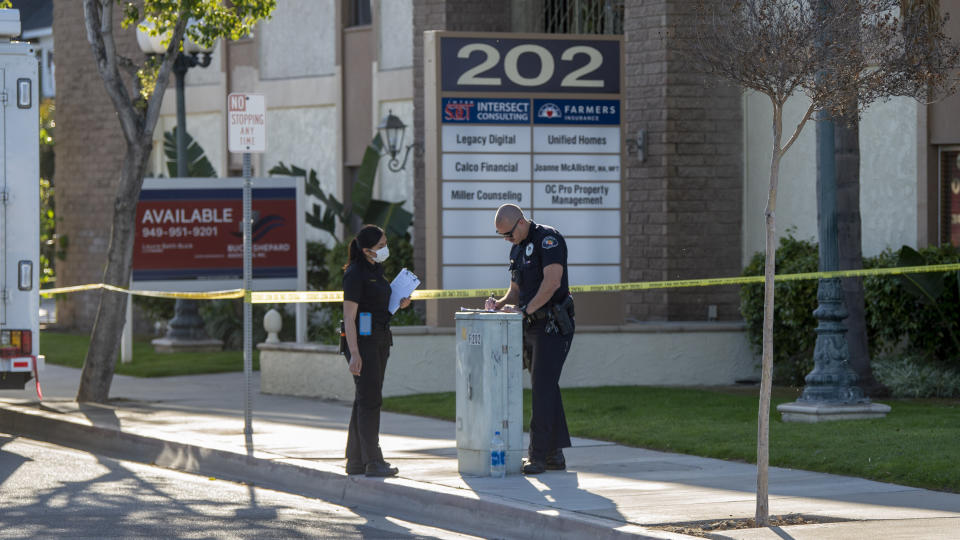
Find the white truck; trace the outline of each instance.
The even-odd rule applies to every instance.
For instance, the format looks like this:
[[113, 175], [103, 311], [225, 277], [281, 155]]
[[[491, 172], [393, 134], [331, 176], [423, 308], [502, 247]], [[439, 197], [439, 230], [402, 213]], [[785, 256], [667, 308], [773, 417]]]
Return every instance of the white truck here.
[[0, 9], [0, 389], [23, 389], [31, 379], [36, 380], [37, 393], [40, 397], [39, 375], [44, 366], [44, 357], [38, 354], [39, 314], [39, 140], [38, 63], [32, 44], [12, 41], [21, 31], [19, 10]]

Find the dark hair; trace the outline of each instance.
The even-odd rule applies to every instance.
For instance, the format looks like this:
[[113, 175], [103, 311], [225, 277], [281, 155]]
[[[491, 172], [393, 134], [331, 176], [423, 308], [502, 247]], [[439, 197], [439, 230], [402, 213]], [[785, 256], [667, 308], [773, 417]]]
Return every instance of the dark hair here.
[[369, 249], [377, 244], [385, 233], [381, 228], [375, 225], [368, 224], [363, 226], [350, 243], [348, 247], [348, 262], [342, 267], [345, 271], [353, 262], [364, 261], [363, 249]]

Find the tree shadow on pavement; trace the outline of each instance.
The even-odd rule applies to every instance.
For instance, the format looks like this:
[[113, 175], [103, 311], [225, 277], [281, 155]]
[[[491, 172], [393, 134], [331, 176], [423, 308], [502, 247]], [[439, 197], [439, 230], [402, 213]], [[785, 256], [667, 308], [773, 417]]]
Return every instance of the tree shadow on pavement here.
[[[175, 538], [188, 533], [190, 537], [211, 538], [228, 536], [242, 538], [310, 538], [318, 536], [314, 516], [286, 502], [271, 501], [262, 505], [244, 495], [244, 486], [231, 485], [225, 488], [229, 494], [216, 500], [206, 497], [204, 485], [217, 480], [177, 473], [177, 477], [145, 478], [141, 471], [149, 466], [88, 455], [81, 456], [82, 465], [75, 464], [77, 457], [53, 450], [53, 460], [62, 462], [53, 470], [43, 470], [47, 460], [35, 461], [16, 452], [3, 450], [0, 454], [0, 472], [7, 481], [15, 472], [37, 478], [36, 483], [28, 478], [16, 486], [6, 485], [0, 491], [0, 530], [36, 538], [115, 538], [120, 537]], [[364, 526], [363, 517], [357, 517], [354, 524], [324, 523], [323, 537], [357, 537], [355, 526]], [[17, 439], [0, 437], [0, 444], [8, 446]]]
[[586, 515], [623, 522], [627, 522], [627, 518], [619, 512], [615, 501], [581, 488], [578, 472], [566, 471], [550, 471], [537, 475], [509, 475], [506, 479], [462, 476], [463, 481], [477, 494], [497, 497], [574, 512]]

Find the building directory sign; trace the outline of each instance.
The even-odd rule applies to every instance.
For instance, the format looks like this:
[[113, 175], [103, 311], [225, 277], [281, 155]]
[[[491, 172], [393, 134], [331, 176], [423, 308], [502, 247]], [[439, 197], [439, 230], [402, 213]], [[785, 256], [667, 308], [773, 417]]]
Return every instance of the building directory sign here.
[[622, 40], [618, 37], [597, 36], [572, 38], [564, 35], [472, 34], [435, 32], [432, 41], [439, 64], [433, 96], [436, 144], [436, 202], [440, 207], [437, 230], [440, 267], [438, 277], [444, 289], [504, 287], [509, 279], [505, 269], [509, 247], [494, 231], [494, 209], [505, 203], [517, 204], [533, 220], [557, 227], [568, 241], [570, 284], [613, 283], [621, 281], [621, 132]]

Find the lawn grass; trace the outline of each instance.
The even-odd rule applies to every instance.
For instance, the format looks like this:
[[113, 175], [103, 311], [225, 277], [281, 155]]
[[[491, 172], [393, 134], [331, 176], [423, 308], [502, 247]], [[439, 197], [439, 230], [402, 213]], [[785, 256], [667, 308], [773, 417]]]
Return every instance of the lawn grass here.
[[[243, 351], [156, 353], [148, 338], [134, 340], [132, 362], [126, 365], [117, 360], [115, 373], [140, 377], [157, 377], [238, 371], [243, 371]], [[42, 331], [40, 335], [40, 353], [46, 356], [46, 361], [52, 364], [78, 368], [82, 367], [89, 344], [89, 334]], [[253, 353], [253, 370], [259, 370], [259, 352], [255, 349]]]
[[[811, 424], [781, 422], [775, 405], [796, 400], [796, 390], [777, 388], [772, 399], [770, 438], [770, 463], [775, 466], [847, 475], [943, 491], [960, 492], [960, 400], [880, 400], [894, 408], [886, 419], [830, 422]], [[638, 387], [564, 388], [563, 397], [568, 425], [573, 436], [611, 441], [630, 446], [755, 463], [758, 389], [714, 389]], [[385, 410], [454, 420], [456, 399], [454, 392], [385, 398]], [[524, 422], [529, 420], [530, 392], [524, 391]]]

